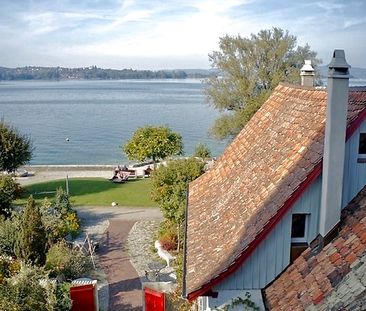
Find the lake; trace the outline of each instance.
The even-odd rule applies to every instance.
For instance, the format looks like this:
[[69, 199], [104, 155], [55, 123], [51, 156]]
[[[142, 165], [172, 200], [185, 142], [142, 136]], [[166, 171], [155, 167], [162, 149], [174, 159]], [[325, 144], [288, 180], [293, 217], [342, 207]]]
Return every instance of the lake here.
[[147, 125], [166, 125], [182, 135], [184, 144], [184, 153], [191, 156], [197, 143], [204, 143], [208, 145], [214, 156], [220, 155], [225, 148], [226, 143], [219, 142], [209, 137], [207, 133], [219, 113], [205, 103], [204, 86], [200, 80], [191, 80], [156, 80], [60, 81], [0, 81], [0, 118], [31, 138], [34, 149], [33, 158], [30, 164], [45, 164], [49, 165], [60, 164], [120, 164], [127, 163], [127, 159], [123, 152], [121, 147], [132, 135], [137, 128]]

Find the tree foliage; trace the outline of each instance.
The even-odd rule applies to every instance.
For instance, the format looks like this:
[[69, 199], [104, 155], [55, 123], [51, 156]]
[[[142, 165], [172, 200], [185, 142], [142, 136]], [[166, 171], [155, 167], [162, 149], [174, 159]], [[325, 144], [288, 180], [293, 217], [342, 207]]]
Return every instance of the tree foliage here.
[[194, 153], [194, 157], [203, 158], [201, 159], [210, 158], [211, 156], [211, 152], [208, 147], [207, 145], [200, 143], [195, 147]]
[[183, 148], [182, 138], [180, 134], [173, 132], [169, 127], [163, 127], [145, 126], [147, 127], [138, 128], [133, 135], [133, 137], [124, 145], [123, 149], [130, 160], [134, 160], [143, 161], [147, 159], [152, 159], [154, 162], [159, 159], [163, 159], [169, 156], [182, 154]]
[[186, 194], [188, 184], [202, 174], [204, 165], [203, 163], [194, 159], [182, 159], [180, 160], [175, 160], [168, 163], [167, 166], [161, 166], [152, 174], [152, 199], [159, 204], [165, 218], [178, 224], [179, 224], [183, 221], [185, 216]]
[[27, 163], [31, 158], [32, 154], [32, 150], [31, 143], [29, 138], [21, 134], [15, 129], [10, 127], [2, 121], [0, 121], [0, 171], [6, 171], [11, 172], [15, 171], [18, 167]]
[[279, 82], [300, 83], [300, 69], [303, 65], [305, 59], [311, 59], [314, 67], [322, 61], [316, 58], [317, 53], [311, 50], [309, 45], [298, 46], [296, 37], [279, 28], [273, 28], [269, 30], [263, 30], [246, 38], [239, 36], [234, 37], [226, 35], [220, 39], [219, 51], [214, 51], [209, 57], [212, 67], [220, 71], [220, 76], [212, 77], [207, 80], [206, 94], [211, 105], [224, 113], [216, 122], [211, 132], [215, 138], [222, 139], [236, 135], [262, 105]]
[[23, 214], [19, 230], [19, 235], [17, 240], [16, 251], [17, 256], [25, 261], [34, 264], [40, 265], [40, 266], [44, 264], [46, 260], [46, 251], [47, 237], [45, 229], [43, 225], [40, 211], [34, 200], [31, 195], [29, 198]]
[[0, 214], [7, 216], [10, 212], [11, 204], [14, 199], [18, 198], [21, 192], [21, 188], [20, 188], [19, 184], [14, 181], [11, 176], [5, 175], [0, 175]]

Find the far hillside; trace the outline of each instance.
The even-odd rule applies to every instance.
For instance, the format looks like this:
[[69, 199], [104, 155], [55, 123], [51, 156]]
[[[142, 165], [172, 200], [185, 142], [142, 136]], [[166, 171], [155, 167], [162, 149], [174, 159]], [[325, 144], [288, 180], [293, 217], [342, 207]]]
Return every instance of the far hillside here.
[[[366, 78], [366, 69], [364, 68], [355, 67], [351, 67], [350, 72], [352, 80], [353, 79], [358, 79], [365, 80]], [[329, 66], [319, 66], [318, 69], [322, 77], [325, 78], [327, 77], [328, 67]]]
[[205, 78], [214, 73], [210, 70], [202, 69], [190, 69], [184, 70], [180, 69], [174, 70], [162, 70], [154, 71], [148, 70], [120, 69], [105, 69], [94, 66], [77, 68], [53, 67], [47, 67], [25, 66], [27, 67], [10, 68], [0, 67], [0, 80], [110, 80], [133, 79], [175, 79], [198, 78]]

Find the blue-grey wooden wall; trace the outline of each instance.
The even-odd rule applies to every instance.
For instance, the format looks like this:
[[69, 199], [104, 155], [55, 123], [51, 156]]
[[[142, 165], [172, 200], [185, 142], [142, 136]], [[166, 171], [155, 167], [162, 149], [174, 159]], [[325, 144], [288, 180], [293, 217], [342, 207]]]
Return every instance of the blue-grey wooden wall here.
[[308, 239], [308, 243], [316, 237], [318, 228], [318, 214], [320, 202], [321, 178], [319, 177], [304, 193], [281, 221], [277, 224], [275, 228], [259, 246], [241, 267], [222, 282], [215, 287], [215, 290], [254, 289], [258, 289], [263, 288], [285, 269], [288, 266], [290, 258], [291, 234], [292, 213], [304, 213], [309, 214]]
[[[343, 207], [347, 206], [347, 205], [357, 194], [364, 186], [366, 183], [366, 163], [358, 163], [357, 159], [361, 156], [358, 155], [359, 139], [360, 133], [366, 133], [366, 120], [361, 125], [347, 142], [346, 146], [344, 183], [342, 201]], [[366, 160], [366, 158], [363, 159]]]

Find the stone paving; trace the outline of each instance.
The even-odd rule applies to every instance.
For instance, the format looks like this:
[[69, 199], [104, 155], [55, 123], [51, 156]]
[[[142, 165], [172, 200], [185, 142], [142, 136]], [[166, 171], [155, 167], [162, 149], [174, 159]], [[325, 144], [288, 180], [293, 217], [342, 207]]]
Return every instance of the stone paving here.
[[145, 220], [136, 222], [129, 233], [127, 240], [127, 245], [130, 258], [132, 264], [136, 270], [142, 282], [154, 281], [173, 282], [175, 281], [173, 268], [169, 267], [166, 267], [166, 262], [160, 259], [154, 249], [155, 236], [159, 226], [160, 220]]

